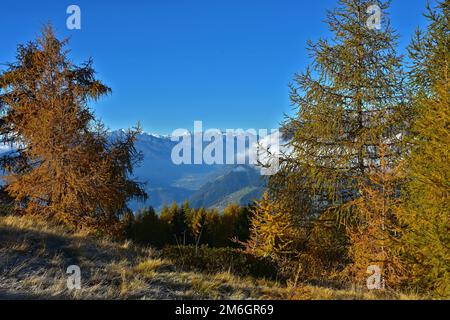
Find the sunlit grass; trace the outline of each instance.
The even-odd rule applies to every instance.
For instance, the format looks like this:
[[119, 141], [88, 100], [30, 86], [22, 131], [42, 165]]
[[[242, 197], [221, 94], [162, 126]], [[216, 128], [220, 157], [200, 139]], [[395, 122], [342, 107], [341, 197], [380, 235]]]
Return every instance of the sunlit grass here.
[[[71, 232], [60, 225], [43, 222], [34, 217], [0, 217], [0, 264], [8, 262], [6, 270], [0, 277], [0, 285], [17, 297], [50, 299], [57, 298], [82, 299], [274, 299], [297, 300], [322, 300], [333, 299], [340, 300], [363, 299], [420, 299], [420, 295], [413, 293], [370, 292], [363, 288], [351, 288], [344, 290], [301, 284], [294, 287], [275, 281], [258, 278], [236, 276], [228, 270], [215, 273], [188, 271], [174, 265], [170, 260], [166, 259], [155, 249], [139, 247], [128, 241], [119, 243], [104, 239], [95, 238]], [[69, 290], [66, 285], [67, 278], [66, 269], [71, 264], [79, 264], [82, 274], [82, 286], [80, 290]]]

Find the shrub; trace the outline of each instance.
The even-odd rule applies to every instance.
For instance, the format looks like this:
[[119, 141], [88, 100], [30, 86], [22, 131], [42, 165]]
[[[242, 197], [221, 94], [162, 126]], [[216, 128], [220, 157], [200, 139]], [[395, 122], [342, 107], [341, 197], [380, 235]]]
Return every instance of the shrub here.
[[250, 276], [262, 278], [268, 278], [275, 279], [278, 275], [276, 265], [268, 259], [257, 258], [240, 250], [231, 248], [212, 248], [205, 246], [197, 248], [194, 246], [169, 246], [163, 249], [163, 256], [168, 259], [172, 260], [174, 264], [180, 267], [190, 269], [211, 273], [216, 273], [225, 271], [229, 271], [238, 276]]

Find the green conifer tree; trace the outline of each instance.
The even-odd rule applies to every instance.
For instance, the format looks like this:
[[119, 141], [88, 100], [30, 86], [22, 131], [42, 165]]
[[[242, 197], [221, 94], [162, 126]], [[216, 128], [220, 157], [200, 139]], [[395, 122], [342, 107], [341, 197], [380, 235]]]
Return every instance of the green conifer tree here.
[[[288, 119], [285, 125], [285, 134], [290, 140], [289, 144], [291, 151], [281, 162], [281, 171], [270, 181], [271, 195], [284, 207], [291, 211], [296, 224], [307, 231], [302, 233], [307, 244], [310, 238], [309, 231], [333, 234], [333, 247], [328, 250], [331, 254], [338, 248], [346, 246], [346, 238], [340, 236], [345, 230], [340, 226], [361, 223], [357, 207], [347, 205], [362, 196], [358, 187], [369, 180], [370, 167], [380, 166], [379, 143], [383, 142], [386, 146], [385, 158], [388, 166], [392, 166], [400, 159], [405, 121], [410, 114], [404, 103], [403, 75], [400, 57], [395, 50], [397, 37], [387, 18], [388, 2], [367, 0], [340, 0], [337, 8], [329, 12], [326, 21], [332, 34], [331, 39], [321, 39], [314, 43], [309, 41], [308, 48], [313, 61], [304, 73], [298, 74], [292, 87], [291, 100], [297, 111], [297, 116]], [[372, 17], [374, 4], [381, 10], [381, 29], [374, 28], [368, 22]], [[346, 261], [345, 255], [340, 254], [341, 262]], [[326, 247], [318, 252], [327, 252]]]
[[412, 149], [405, 166], [408, 181], [403, 197], [405, 208], [400, 220], [407, 226], [401, 242], [410, 265], [414, 283], [424, 290], [441, 297], [450, 298], [450, 155], [449, 151], [450, 141], [450, 99], [449, 94], [450, 74], [450, 45], [449, 32], [450, 0], [437, 1], [437, 6], [433, 9], [429, 7], [427, 17], [430, 22], [425, 32], [418, 31], [410, 47], [410, 55], [413, 62], [411, 70], [411, 80], [413, 88], [413, 100], [416, 116], [410, 135]]

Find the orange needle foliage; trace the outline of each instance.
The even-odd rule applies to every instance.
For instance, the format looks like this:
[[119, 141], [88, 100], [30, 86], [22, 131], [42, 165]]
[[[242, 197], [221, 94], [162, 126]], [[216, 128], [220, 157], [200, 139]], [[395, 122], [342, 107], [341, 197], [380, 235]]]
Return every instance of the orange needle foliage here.
[[8, 70], [0, 75], [0, 106], [4, 114], [0, 128], [3, 141], [15, 147], [16, 151], [4, 157], [2, 163], [6, 172], [7, 192], [16, 200], [18, 212], [37, 215], [47, 218], [54, 218], [77, 228], [90, 228], [101, 229], [110, 233], [117, 233], [119, 217], [127, 210], [126, 205], [128, 198], [135, 196], [146, 196], [138, 184], [128, 178], [139, 155], [133, 147], [137, 131], [130, 131], [112, 142], [102, 125], [96, 121], [87, 104], [112, 91], [95, 78], [91, 60], [81, 66], [75, 66], [68, 59], [64, 48], [67, 43], [56, 38], [51, 27], [45, 27], [41, 37], [34, 42], [18, 47], [17, 60], [14, 64], [10, 64]]

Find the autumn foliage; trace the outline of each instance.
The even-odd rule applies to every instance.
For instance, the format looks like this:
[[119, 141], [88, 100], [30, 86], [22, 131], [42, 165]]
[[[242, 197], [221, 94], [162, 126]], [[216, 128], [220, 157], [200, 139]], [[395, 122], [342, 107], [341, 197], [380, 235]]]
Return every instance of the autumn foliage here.
[[66, 41], [59, 41], [55, 36], [51, 27], [46, 27], [41, 36], [36, 41], [18, 47], [17, 61], [9, 65], [8, 70], [0, 75], [0, 105], [3, 113], [0, 130], [4, 142], [15, 149], [1, 159], [6, 175], [7, 191], [16, 201], [17, 209], [20, 213], [38, 215], [44, 218], [53, 218], [77, 228], [94, 228], [114, 233], [118, 231], [118, 222], [120, 217], [127, 209], [127, 201], [132, 197], [146, 196], [137, 182], [128, 179], [138, 155], [133, 144], [138, 131], [130, 131], [118, 140], [111, 141], [102, 125], [95, 118], [88, 106], [89, 102], [96, 101], [111, 90], [95, 78], [91, 60], [79, 67], [74, 65], [67, 59]]
[[370, 266], [380, 267], [384, 289], [394, 292], [404, 289], [418, 291], [432, 297], [450, 298], [450, 165], [449, 32], [450, 0], [436, 1], [426, 15], [430, 24], [424, 31], [418, 31], [409, 48], [409, 67], [397, 52], [397, 35], [384, 14], [381, 31], [368, 27], [369, 7], [376, 4], [383, 12], [389, 9], [389, 0], [339, 0], [337, 8], [328, 12], [326, 22], [332, 36], [307, 43], [312, 62], [307, 69], [295, 76], [290, 97], [296, 114], [287, 118], [282, 128], [288, 151], [280, 158], [280, 171], [269, 179], [268, 190], [260, 200], [248, 206], [229, 205], [221, 212], [214, 208], [191, 208], [188, 202], [163, 207], [159, 215], [152, 207], [134, 214], [126, 207], [130, 198], [146, 198], [141, 185], [130, 177], [141, 156], [133, 146], [140, 128], [111, 137], [88, 106], [112, 90], [96, 79], [92, 60], [78, 66], [68, 60], [67, 41], [58, 41], [51, 27], [45, 27], [41, 36], [35, 41], [18, 47], [16, 61], [0, 74], [0, 137], [13, 150], [1, 155], [0, 162], [4, 172], [5, 192], [1, 197], [14, 200], [15, 213], [56, 220], [78, 229], [87, 229], [112, 234], [124, 233], [137, 243], [166, 248], [166, 253], [173, 257], [183, 253], [181, 263], [217, 271], [227, 261], [247, 275], [249, 261], [269, 262], [270, 273], [289, 275], [295, 284], [300, 280], [365, 286]]
[[[384, 12], [389, 8], [389, 1], [340, 0], [336, 9], [329, 12], [326, 21], [333, 36], [308, 43], [308, 48], [313, 61], [305, 71], [296, 75], [292, 85], [291, 100], [297, 112], [295, 116], [287, 118], [283, 130], [290, 151], [280, 158], [281, 170], [269, 181], [270, 197], [262, 200], [252, 222], [252, 238], [246, 245], [256, 254], [270, 254], [278, 249], [283, 250], [285, 243], [279, 241], [286, 225], [283, 219], [290, 217], [295, 231], [294, 252], [291, 256], [293, 270], [302, 268], [306, 280], [311, 280], [319, 276], [322, 281], [345, 279], [359, 286], [364, 286], [372, 266], [377, 266], [381, 272], [383, 288], [392, 292], [413, 289], [434, 297], [450, 297], [450, 281], [449, 134], [450, 109], [449, 96], [449, 0], [437, 1], [428, 10], [429, 25], [425, 31], [418, 31], [409, 48], [411, 65], [409, 69], [396, 50], [397, 36], [384, 14], [381, 29], [375, 30], [367, 26], [368, 6], [375, 4]], [[285, 215], [281, 216], [274, 212], [273, 207], [283, 208]]]
[[293, 225], [289, 215], [285, 212], [275, 203], [270, 200], [268, 193], [265, 193], [260, 201], [256, 203], [253, 212], [251, 223], [251, 231], [249, 240], [246, 243], [246, 251], [251, 253], [259, 257], [270, 258], [276, 261], [281, 259], [286, 255], [292, 253], [294, 232]]
[[389, 167], [386, 158], [386, 145], [380, 144], [379, 151], [381, 156], [380, 163], [372, 165], [366, 182], [360, 184], [359, 189], [360, 196], [349, 204], [355, 213], [354, 221], [346, 226], [349, 240], [349, 255], [352, 262], [347, 270], [352, 274], [352, 278], [356, 279], [362, 283], [366, 282], [368, 266], [378, 266], [382, 273], [383, 288], [395, 288], [404, 281], [408, 273], [400, 258], [399, 242], [402, 234], [402, 227], [397, 219], [402, 208], [399, 194], [402, 180], [400, 167]]

